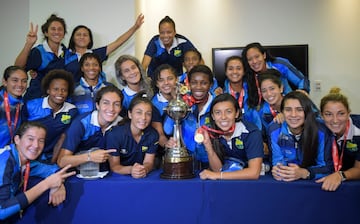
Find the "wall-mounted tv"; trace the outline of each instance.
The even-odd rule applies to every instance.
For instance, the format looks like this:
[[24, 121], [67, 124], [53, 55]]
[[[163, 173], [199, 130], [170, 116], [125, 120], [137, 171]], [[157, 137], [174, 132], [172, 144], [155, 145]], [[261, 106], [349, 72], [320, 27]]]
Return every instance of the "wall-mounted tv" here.
[[[309, 79], [308, 66], [308, 44], [302, 45], [282, 45], [264, 46], [265, 50], [266, 48], [270, 54], [277, 57], [282, 57], [287, 59], [299, 70]], [[228, 47], [226, 48], [212, 48], [212, 59], [213, 71], [218, 82], [222, 87], [225, 80], [225, 66], [224, 64], [227, 58], [234, 55], [241, 56], [242, 51], [244, 47]]]

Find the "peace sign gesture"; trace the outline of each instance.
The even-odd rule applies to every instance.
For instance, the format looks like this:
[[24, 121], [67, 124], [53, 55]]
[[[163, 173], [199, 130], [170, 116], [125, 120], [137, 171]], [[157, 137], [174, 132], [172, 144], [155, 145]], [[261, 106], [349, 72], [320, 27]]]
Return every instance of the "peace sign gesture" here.
[[30, 29], [26, 37], [26, 43], [31, 45], [32, 46], [36, 43], [37, 39], [38, 25], [35, 25], [35, 28], [32, 22], [30, 24]]

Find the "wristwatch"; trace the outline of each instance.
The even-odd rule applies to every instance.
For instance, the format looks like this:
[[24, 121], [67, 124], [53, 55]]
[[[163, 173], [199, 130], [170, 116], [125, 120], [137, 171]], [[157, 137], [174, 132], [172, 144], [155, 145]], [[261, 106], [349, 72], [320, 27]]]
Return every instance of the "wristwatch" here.
[[346, 176], [344, 172], [343, 171], [339, 171], [340, 177], [341, 175], [341, 180], [342, 182], [346, 180]]

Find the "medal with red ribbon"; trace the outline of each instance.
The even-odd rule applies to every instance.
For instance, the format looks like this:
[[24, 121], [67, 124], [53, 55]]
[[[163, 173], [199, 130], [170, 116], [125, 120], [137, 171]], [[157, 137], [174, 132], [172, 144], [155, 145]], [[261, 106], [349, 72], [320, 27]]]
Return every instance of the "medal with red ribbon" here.
[[[242, 88], [240, 92], [239, 98], [237, 99], [241, 110], [242, 108], [243, 110], [243, 102], [244, 92], [244, 88]], [[230, 84], [229, 85], [230, 93], [236, 100], [236, 93], [232, 88]]]
[[341, 149], [341, 154], [339, 159], [339, 156], [338, 147], [336, 139], [333, 140], [332, 147], [332, 154], [334, 166], [334, 170], [337, 171], [341, 170], [343, 161], [344, 147], [346, 144], [347, 137], [350, 125], [350, 121], [348, 120], [345, 131], [343, 137], [344, 135], [343, 143]]
[[207, 130], [209, 134], [209, 135], [211, 138], [215, 138], [217, 137], [213, 134], [218, 134], [219, 136], [223, 135], [232, 134], [234, 132], [235, 128], [235, 124], [227, 131], [225, 131], [214, 129], [204, 125], [200, 127], [203, 129]]
[[24, 178], [23, 187], [23, 192], [25, 192], [27, 188], [29, 176], [30, 174], [30, 161], [27, 161], [25, 167], [24, 177], [22, 178]]
[[10, 110], [10, 106], [9, 99], [7, 91], [4, 91], [4, 103], [5, 111], [6, 115], [7, 123], [8, 126], [11, 139], [11, 143], [13, 141], [14, 133], [14, 132], [16, 128], [19, 117], [20, 108], [20, 104], [19, 102], [16, 106], [16, 110], [15, 114], [14, 123], [12, 123]]

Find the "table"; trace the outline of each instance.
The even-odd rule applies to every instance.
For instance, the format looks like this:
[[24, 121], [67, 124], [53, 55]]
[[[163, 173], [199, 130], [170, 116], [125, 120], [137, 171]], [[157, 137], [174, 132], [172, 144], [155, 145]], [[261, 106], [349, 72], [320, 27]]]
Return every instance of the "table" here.
[[216, 181], [199, 179], [198, 175], [194, 179], [184, 180], [167, 180], [159, 178], [161, 170], [151, 172], [147, 178], [141, 179], [134, 179], [129, 176], [110, 174], [103, 179], [93, 180], [85, 180], [74, 177], [69, 178], [66, 183], [67, 191], [67, 200], [61, 205], [55, 208], [47, 204], [47, 194], [38, 199], [25, 211], [24, 216], [19, 223], [154, 223], [204, 223], [208, 224], [229, 223], [329, 223], [359, 223], [360, 205], [360, 181], [351, 181], [343, 183], [336, 192], [326, 192], [321, 190], [319, 184], [309, 180], [301, 180], [289, 183], [276, 181], [269, 175], [261, 176], [259, 180]]

